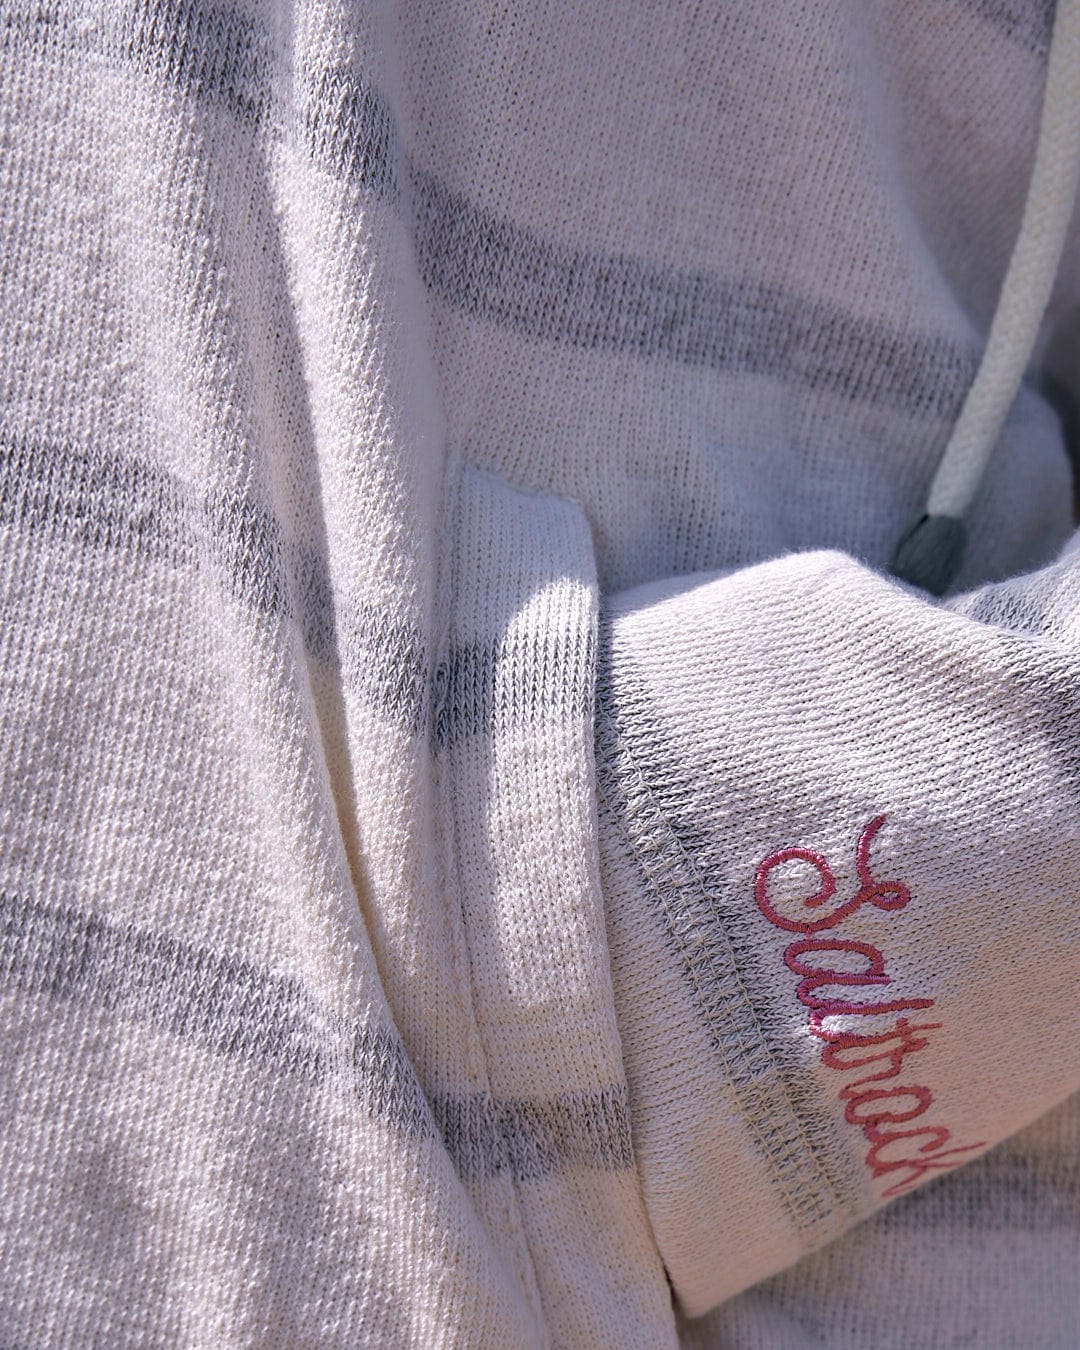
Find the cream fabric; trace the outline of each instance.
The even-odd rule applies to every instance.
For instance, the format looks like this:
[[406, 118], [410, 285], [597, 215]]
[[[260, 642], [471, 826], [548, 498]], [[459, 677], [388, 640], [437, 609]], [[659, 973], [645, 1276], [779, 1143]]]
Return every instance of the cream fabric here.
[[[332, 0], [2, 0], [0, 41], [0, 1331], [4, 1344], [526, 1346], [1076, 1344], [1078, 1301], [1076, 834], [1077, 555], [1062, 423], [1031, 372], [976, 497], [960, 594], [939, 607], [880, 576], [899, 530], [922, 501], [978, 363], [1027, 192], [1052, 8], [1036, 0], [596, 6]], [[784, 954], [795, 939], [755, 903], [755, 876], [770, 854], [797, 847], [826, 859], [843, 901], [858, 884], [857, 839], [880, 816], [866, 866], [911, 893], [901, 911], [865, 905], [841, 928], [882, 953], [891, 994], [933, 1001], [930, 1044], [903, 1059], [957, 1145], [997, 1143], [1058, 1102], [1058, 1111], [969, 1165], [889, 1204], [813, 1035]], [[1080, 266], [1074, 218], [1038, 358], [1075, 398]], [[798, 912], [809, 863], [789, 858], [768, 870], [766, 896]]]

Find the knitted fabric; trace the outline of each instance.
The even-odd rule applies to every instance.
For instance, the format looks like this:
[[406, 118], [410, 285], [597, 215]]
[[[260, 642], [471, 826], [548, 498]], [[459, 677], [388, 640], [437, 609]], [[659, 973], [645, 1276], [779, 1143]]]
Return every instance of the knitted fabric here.
[[[981, 0], [851, 6], [832, 0], [706, 6], [234, 0], [0, 0], [0, 1341], [20, 1345], [806, 1346], [1073, 1345], [1080, 1325], [1076, 881], [1080, 575], [1061, 422], [1032, 380], [1019, 395], [972, 510], [956, 596], [938, 605], [884, 576], [892, 546], [925, 494], [978, 361], [1027, 191], [1052, 6]], [[1076, 396], [1080, 260], [1075, 221], [1040, 343], [1040, 365]]]

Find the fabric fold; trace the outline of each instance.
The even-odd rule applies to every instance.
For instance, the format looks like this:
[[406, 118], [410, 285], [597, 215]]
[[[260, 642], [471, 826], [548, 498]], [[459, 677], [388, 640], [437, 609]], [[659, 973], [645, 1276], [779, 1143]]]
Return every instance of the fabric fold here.
[[1077, 1089], [1080, 1069], [1068, 999], [1078, 924], [1068, 897], [1080, 846], [1076, 814], [1076, 639], [1066, 586], [1075, 556], [1035, 575], [934, 605], [837, 553], [796, 555], [739, 572], [641, 588], [613, 598], [603, 628], [598, 730], [601, 865], [635, 1142], [650, 1218], [680, 1302], [692, 1317], [826, 1242], [882, 1205], [973, 1159]]
[[491, 1118], [492, 1169], [505, 1184], [476, 1188], [481, 1216], [500, 1249], [520, 1245], [515, 1262], [543, 1314], [540, 1321], [556, 1345], [660, 1345], [675, 1343], [671, 1308], [635, 1169], [620, 1041], [613, 1006], [603, 907], [597, 872], [593, 743], [598, 592], [590, 528], [581, 508], [563, 497], [514, 489], [499, 477], [465, 467], [450, 496], [446, 657], [437, 672], [435, 804], [442, 830], [446, 899], [457, 906], [474, 1031], [446, 1029], [470, 1043], [469, 1068], [490, 1102], [503, 1106]]

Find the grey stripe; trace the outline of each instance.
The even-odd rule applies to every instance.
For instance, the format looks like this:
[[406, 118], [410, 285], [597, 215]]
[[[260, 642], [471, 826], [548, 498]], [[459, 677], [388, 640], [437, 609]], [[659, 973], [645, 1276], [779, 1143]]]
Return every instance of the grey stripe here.
[[[953, 418], [977, 366], [977, 354], [962, 343], [936, 335], [907, 335], [833, 305], [763, 283], [672, 269], [624, 255], [601, 255], [548, 240], [482, 209], [419, 168], [404, 166], [414, 214], [414, 241], [421, 274], [430, 290], [448, 305], [528, 337], [582, 349], [623, 353], [724, 372], [760, 375], [932, 419]], [[214, 99], [246, 122], [266, 121], [269, 113], [258, 93], [269, 37], [227, 12], [184, 6], [165, 24], [126, 19], [107, 31], [102, 54], [171, 80], [187, 97]], [[398, 198], [398, 139], [389, 109], [352, 69], [336, 67], [302, 74], [300, 122], [309, 152], [327, 167], [393, 199]], [[201, 46], [235, 22], [238, 29], [227, 45], [232, 63], [206, 54]], [[154, 60], [155, 43], [165, 52], [163, 64]]]
[[996, 26], [1006, 37], [1038, 54], [1045, 54], [1049, 49], [1057, 0], [966, 0], [967, 4], [984, 20]]
[[[434, 745], [441, 749], [465, 737], [504, 731], [516, 726], [537, 726], [551, 721], [564, 728], [569, 720], [591, 723], [593, 714], [593, 671], [595, 660], [595, 641], [590, 628], [552, 636], [535, 633], [495, 641], [455, 647], [435, 671]], [[506, 690], [513, 690], [513, 699], [507, 699]]]
[[118, 550], [173, 566], [204, 569], [221, 581], [231, 594], [257, 612], [283, 619], [298, 617], [307, 651], [313, 658], [340, 668], [346, 687], [412, 731], [420, 730], [427, 718], [427, 657], [420, 633], [384, 609], [336, 598], [323, 556], [286, 543], [271, 511], [253, 499], [234, 492], [204, 493], [163, 470], [130, 457], [57, 443], [45, 444], [0, 437], [0, 522], [107, 550]]
[[[799, 1331], [798, 1345], [835, 1346], [841, 1326], [856, 1337], [861, 1326], [857, 1301], [865, 1297], [860, 1283], [852, 1280], [851, 1252], [854, 1244], [864, 1243], [875, 1258], [894, 1264], [896, 1248], [888, 1258], [890, 1233], [919, 1243], [924, 1261], [933, 1261], [935, 1251], [946, 1251], [953, 1242], [953, 1259], [961, 1252], [965, 1261], [975, 1258], [993, 1235], [1009, 1234], [1011, 1245], [1023, 1252], [1023, 1234], [1057, 1234], [1067, 1250], [1076, 1250], [1080, 1233], [1080, 1160], [1070, 1155], [1027, 1154], [1019, 1141], [1001, 1145], [988, 1154], [895, 1201], [866, 1221], [856, 1233], [763, 1283], [758, 1296], [776, 1304]], [[887, 1343], [881, 1340], [881, 1326], [864, 1340], [841, 1337], [842, 1344], [935, 1345], [1006, 1344], [994, 1337], [992, 1316], [977, 1329], [973, 1321], [963, 1338], [946, 1342], [927, 1328], [922, 1308], [915, 1308], [909, 1327], [892, 1327]], [[925, 1341], [910, 1331], [918, 1325], [932, 1338]], [[1035, 1336], [1016, 1343], [1025, 1347], [1043, 1343]], [[952, 1297], [943, 1283], [940, 1298]]]
[[335, 175], [370, 188], [394, 203], [401, 197], [397, 164], [400, 149], [395, 124], [389, 109], [354, 72], [345, 67], [333, 67], [311, 73], [303, 98], [301, 120], [309, 152], [314, 159]]
[[344, 1017], [320, 1005], [296, 979], [273, 974], [242, 958], [217, 954], [180, 940], [0, 891], [0, 985], [89, 1007], [150, 1026], [224, 1057], [259, 1064], [301, 1083], [341, 1085], [373, 1117], [416, 1138], [441, 1138], [462, 1177], [510, 1174], [519, 1182], [537, 1181], [552, 1173], [578, 1169], [618, 1171], [633, 1166], [625, 1085], [619, 1084], [590, 1093], [566, 1094], [542, 1101], [498, 1100], [484, 1094], [426, 1097], [396, 1032], [377, 1023]]
[[[230, 9], [219, 9], [183, 1], [160, 7], [107, 4], [101, 15], [105, 54], [131, 63], [151, 77], [173, 80], [192, 96], [217, 100], [234, 115], [257, 123], [269, 110], [272, 52], [269, 31]], [[88, 41], [95, 41], [92, 30]]]
[[1020, 1143], [1007, 1143], [952, 1173], [897, 1201], [880, 1220], [887, 1228], [916, 1228], [920, 1231], [941, 1230], [951, 1226], [985, 1233], [989, 1231], [1031, 1232], [1067, 1229], [1080, 1237], [1080, 1158], [1068, 1153], [1047, 1154], [1026, 1152]]
[[929, 418], [952, 418], [978, 365], [975, 352], [945, 337], [901, 335], [879, 323], [765, 283], [748, 280], [727, 281], [706, 273], [681, 271], [626, 256], [606, 256], [555, 243], [478, 208], [427, 173], [412, 172], [418, 262], [426, 285], [447, 304], [531, 338], [557, 342], [588, 350], [625, 353], [723, 372], [760, 375]]
[[633, 1166], [627, 1091], [623, 1084], [596, 1092], [568, 1094], [541, 1102], [495, 1102], [483, 1095], [461, 1098], [442, 1097], [433, 1101], [433, 1111], [462, 1176], [490, 1175], [506, 1166], [517, 1181], [535, 1181], [553, 1173], [576, 1168], [609, 1171], [625, 1170]]
[[85, 54], [130, 66], [152, 78], [166, 78], [192, 97], [215, 101], [243, 120], [258, 124], [268, 112], [272, 51], [269, 31], [232, 9], [211, 7], [185, 0], [157, 8], [101, 0], [93, 23], [87, 23], [85, 10], [64, 0], [5, 6], [0, 14], [0, 52], [20, 55], [26, 47], [35, 47], [43, 54], [62, 56]]
[[93, 1007], [153, 1026], [186, 1042], [282, 1072], [302, 1083], [346, 1080], [355, 1098], [377, 1117], [410, 1133], [435, 1137], [434, 1123], [428, 1104], [395, 1032], [367, 1021], [349, 1021], [318, 1006], [297, 981], [269, 973], [240, 958], [215, 954], [179, 940], [0, 891], [0, 983], [14, 985], [24, 994], [40, 994]]
[[[548, 643], [525, 639], [456, 645], [432, 671], [420, 630], [384, 608], [344, 598], [334, 592], [325, 557], [286, 542], [272, 513], [258, 502], [234, 492], [202, 493], [164, 470], [128, 457], [59, 444], [33, 444], [0, 437], [0, 522], [95, 547], [123, 551], [172, 566], [205, 570], [238, 600], [261, 614], [299, 622], [308, 655], [341, 671], [346, 688], [415, 735], [429, 730], [435, 748], [444, 749], [461, 739], [519, 725], [534, 726], [550, 720], [591, 720], [594, 647], [590, 632], [559, 633]], [[545, 672], [531, 687], [544, 698], [516, 697], [509, 706], [497, 697], [501, 671], [512, 670], [515, 690], [539, 661]]]
[[789, 1038], [773, 1036], [768, 997], [751, 985], [749, 965], [740, 955], [753, 950], [754, 940], [737, 907], [717, 904], [719, 879], [699, 875], [700, 860], [708, 855], [681, 818], [682, 813], [656, 789], [669, 775], [650, 772], [664, 754], [654, 737], [647, 766], [640, 762], [640, 746], [629, 747], [623, 726], [660, 727], [646, 695], [624, 667], [620, 669], [618, 698], [611, 685], [606, 654], [602, 660], [597, 695], [597, 775], [600, 809], [625, 840], [638, 868], [644, 897], [660, 914], [671, 952], [682, 971], [691, 1000], [717, 1055], [722, 1074], [747, 1122], [797, 1230], [816, 1239], [831, 1236], [836, 1214], [855, 1215], [864, 1203], [845, 1150], [807, 1075], [805, 1063], [793, 1057]]

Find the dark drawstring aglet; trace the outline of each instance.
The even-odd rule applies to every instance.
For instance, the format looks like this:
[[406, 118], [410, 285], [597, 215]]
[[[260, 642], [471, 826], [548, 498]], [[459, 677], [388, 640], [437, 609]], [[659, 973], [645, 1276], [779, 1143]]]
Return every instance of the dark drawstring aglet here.
[[910, 522], [899, 538], [888, 570], [892, 575], [935, 596], [941, 596], [948, 588], [960, 568], [966, 544], [966, 529], [962, 520], [951, 516], [922, 513]]

